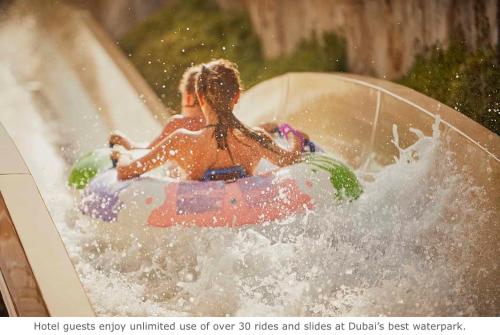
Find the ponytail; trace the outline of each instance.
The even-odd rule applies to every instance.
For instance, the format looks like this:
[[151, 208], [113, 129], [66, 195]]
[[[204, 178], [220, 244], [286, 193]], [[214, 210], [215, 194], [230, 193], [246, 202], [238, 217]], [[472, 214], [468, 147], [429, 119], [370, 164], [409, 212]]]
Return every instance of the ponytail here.
[[233, 106], [232, 101], [241, 88], [240, 78], [239, 73], [234, 63], [224, 60], [217, 60], [202, 66], [196, 82], [196, 91], [198, 95], [203, 96], [216, 114], [218, 118], [218, 122], [215, 126], [214, 135], [219, 149], [224, 150], [229, 149], [227, 139], [228, 130], [233, 129], [237, 129], [245, 136], [256, 142], [262, 147], [271, 151], [276, 152], [272, 139], [265, 135], [252, 130], [247, 127], [236, 118], [233, 113]]

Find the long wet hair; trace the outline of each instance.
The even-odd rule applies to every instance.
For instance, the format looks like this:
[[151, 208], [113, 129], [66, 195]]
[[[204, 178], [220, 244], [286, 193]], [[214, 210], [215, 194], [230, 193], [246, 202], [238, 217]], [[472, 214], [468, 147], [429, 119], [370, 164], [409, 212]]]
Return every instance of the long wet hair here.
[[228, 149], [232, 159], [231, 153], [228, 147], [228, 142], [227, 138], [228, 130], [237, 129], [245, 136], [253, 140], [263, 147], [274, 152], [275, 150], [272, 139], [265, 135], [252, 130], [247, 127], [236, 118], [233, 113], [233, 101], [236, 95], [240, 92], [241, 84], [239, 72], [235, 64], [227, 60], [219, 59], [206, 64], [202, 65], [196, 83], [196, 91], [198, 95], [203, 97], [218, 117], [218, 123], [214, 125], [209, 125], [215, 128], [214, 135], [219, 149], [224, 150]]
[[195, 65], [197, 66], [192, 66], [185, 71], [179, 84], [178, 90], [181, 94], [185, 92], [190, 95], [194, 98], [193, 104], [186, 107], [192, 107], [200, 105], [197, 98], [196, 89], [196, 83], [197, 77], [200, 71], [200, 65]]

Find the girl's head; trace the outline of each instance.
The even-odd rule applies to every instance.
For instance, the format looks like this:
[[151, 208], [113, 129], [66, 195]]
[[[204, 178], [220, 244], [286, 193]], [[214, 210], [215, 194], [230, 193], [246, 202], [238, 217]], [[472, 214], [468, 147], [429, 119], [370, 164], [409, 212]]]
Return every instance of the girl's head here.
[[198, 75], [200, 71], [200, 66], [196, 65], [189, 68], [185, 71], [180, 82], [178, 89], [181, 95], [182, 99], [182, 105], [185, 107], [191, 107], [200, 106], [197, 98], [196, 89], [196, 80]]
[[237, 129], [245, 136], [255, 141], [260, 145], [270, 150], [274, 151], [272, 140], [268, 137], [252, 130], [248, 128], [243, 124], [234, 116], [233, 111], [234, 106], [238, 101], [240, 97], [241, 84], [239, 72], [235, 64], [227, 60], [219, 59], [206, 64], [202, 65], [196, 82], [196, 91], [198, 96], [198, 100], [207, 120], [211, 119], [209, 113], [216, 117], [217, 121], [214, 125], [215, 129], [214, 135], [219, 149], [228, 149], [228, 130]]
[[221, 122], [230, 114], [231, 114], [234, 106], [238, 101], [240, 95], [241, 83], [239, 73], [235, 64], [227, 60], [219, 59], [203, 65], [202, 64], [196, 84], [196, 90], [200, 104], [203, 108], [208, 104]]

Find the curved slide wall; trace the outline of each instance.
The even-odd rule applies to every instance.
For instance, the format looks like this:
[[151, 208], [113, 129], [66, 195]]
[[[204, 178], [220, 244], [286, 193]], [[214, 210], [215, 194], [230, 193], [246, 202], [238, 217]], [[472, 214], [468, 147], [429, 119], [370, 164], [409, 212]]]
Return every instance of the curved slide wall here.
[[0, 192], [0, 294], [10, 316], [92, 316], [94, 312], [75, 271], [62, 241], [38, 190], [37, 185], [12, 141], [2, 126], [0, 126]]
[[[392, 143], [394, 123], [397, 127], [400, 147], [406, 147], [418, 139], [409, 127], [420, 129], [427, 135], [431, 135], [436, 114], [441, 116], [441, 138], [448, 151], [454, 153], [455, 165], [473, 180], [474, 185], [481, 188], [489, 209], [494, 213], [492, 219], [480, 228], [478, 242], [483, 247], [476, 249], [470, 275], [471, 288], [484, 303], [480, 313], [491, 314], [498, 309], [500, 270], [497, 263], [500, 231], [499, 226], [500, 144], [499, 137], [446, 106], [407, 88], [380, 80], [347, 75], [331, 74], [300, 73], [281, 76], [258, 85], [245, 93], [238, 107], [238, 116], [252, 124], [273, 119], [279, 122], [286, 121], [313, 135], [316, 141], [327, 150], [335, 152], [360, 171], [369, 172], [392, 162], [399, 153]], [[87, 150], [103, 144], [110, 129], [119, 128], [140, 140], [149, 138], [159, 130], [159, 124], [152, 115], [163, 115], [163, 107], [126, 60], [86, 14], [63, 6], [44, 8], [35, 11], [22, 7], [15, 8], [10, 20], [0, 23], [0, 44], [9, 47], [0, 56], [0, 78], [3, 85], [23, 83], [31, 89], [31, 105], [44, 122], [53, 123], [69, 136], [73, 150], [60, 154], [70, 161]], [[23, 118], [24, 111], [7, 114], [6, 109], [17, 104], [19, 98], [2, 100], [2, 122], [8, 133], [12, 132], [16, 122]], [[41, 255], [51, 250], [52, 241], [38, 240], [35, 247]], [[2, 143], [2, 161], [14, 160], [12, 150]], [[16, 226], [15, 211], [25, 210], [8, 200], [7, 205]], [[23, 147], [21, 134], [11, 134], [18, 147]], [[68, 260], [67, 254], [60, 249], [54, 259]], [[35, 242], [19, 236], [26, 249]], [[443, 222], [455, 214], [451, 210], [443, 213]], [[34, 63], [29, 65], [24, 60], [23, 55], [29, 54]], [[37, 278], [37, 264], [30, 264]], [[44, 296], [46, 305], [50, 303], [52, 297]], [[0, 192], [7, 193], [6, 187], [2, 183]], [[29, 169], [34, 169], [30, 162], [26, 159]], [[18, 234], [23, 234], [23, 229], [17, 229]], [[45, 224], [52, 225], [51, 221], [46, 219]], [[32, 171], [38, 184], [36, 171]], [[141, 124], [141, 133], [136, 127]]]
[[[253, 87], [242, 98], [237, 114], [242, 120], [255, 124], [273, 119], [279, 122], [288, 122], [310, 134], [327, 151], [337, 153], [352, 166], [362, 173], [371, 171], [394, 162], [400, 153], [393, 143], [394, 130], [397, 134], [400, 148], [405, 148], [416, 142], [418, 138], [411, 128], [421, 130], [426, 136], [432, 136], [436, 117], [440, 118], [439, 129], [443, 155], [447, 154], [453, 165], [462, 176], [470, 181], [470, 189], [476, 189], [481, 191], [469, 193], [471, 197], [480, 197], [484, 207], [491, 215], [485, 224], [479, 224], [481, 217], [472, 217], [469, 222], [476, 245], [466, 280], [470, 290], [474, 291], [482, 305], [482, 313], [492, 313], [500, 307], [500, 288], [497, 284], [500, 280], [500, 268], [498, 264], [500, 249], [500, 137], [449, 107], [406, 87], [381, 80], [353, 75], [313, 73], [291, 73], [270, 80]], [[440, 215], [442, 224], [450, 224], [457, 214], [451, 203], [453, 199], [449, 199], [450, 205], [445, 204], [444, 209]], [[439, 172], [438, 183], [448, 172], [444, 170]], [[457, 256], [456, 267], [462, 266]]]

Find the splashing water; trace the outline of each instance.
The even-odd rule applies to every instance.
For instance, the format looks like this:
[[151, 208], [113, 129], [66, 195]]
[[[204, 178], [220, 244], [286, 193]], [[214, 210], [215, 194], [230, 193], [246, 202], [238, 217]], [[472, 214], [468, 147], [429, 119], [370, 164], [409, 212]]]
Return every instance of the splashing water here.
[[[395, 163], [371, 173], [372, 182], [365, 182], [365, 191], [357, 201], [334, 204], [330, 207], [259, 227], [206, 229], [177, 227], [168, 229], [156, 229], [152, 240], [145, 244], [138, 241], [121, 249], [95, 234], [94, 225], [73, 208], [72, 195], [64, 185], [67, 168], [58, 151], [57, 127], [41, 117], [25, 84], [16, 83], [5, 68], [0, 68], [2, 85], [12, 87], [10, 93], [1, 95], [0, 104], [12, 107], [3, 109], [2, 119], [18, 144], [40, 187], [41, 191], [97, 313], [103, 315], [409, 315], [473, 314], [472, 306], [464, 310], [469, 298], [462, 284], [469, 246], [467, 218], [472, 215], [485, 220], [480, 201], [470, 202], [470, 182], [454, 170], [453, 157], [441, 148], [437, 122], [432, 137], [427, 137], [417, 130], [412, 130], [420, 139], [405, 150], [399, 147], [396, 127], [393, 142], [399, 149], [399, 156]], [[459, 212], [452, 221], [442, 214], [451, 207]], [[266, 229], [273, 229], [273, 235], [266, 234]]]

